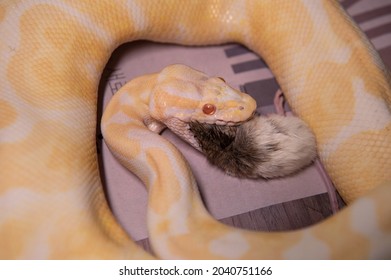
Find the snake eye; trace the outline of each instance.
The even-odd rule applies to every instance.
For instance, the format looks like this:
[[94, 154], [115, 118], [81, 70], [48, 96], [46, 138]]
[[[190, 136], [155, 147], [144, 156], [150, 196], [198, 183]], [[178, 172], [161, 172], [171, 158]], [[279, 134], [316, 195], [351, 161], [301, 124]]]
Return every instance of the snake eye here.
[[208, 104], [203, 105], [202, 111], [204, 112], [202, 113], [209, 115], [213, 115], [216, 111], [216, 106], [212, 104], [206, 103]]

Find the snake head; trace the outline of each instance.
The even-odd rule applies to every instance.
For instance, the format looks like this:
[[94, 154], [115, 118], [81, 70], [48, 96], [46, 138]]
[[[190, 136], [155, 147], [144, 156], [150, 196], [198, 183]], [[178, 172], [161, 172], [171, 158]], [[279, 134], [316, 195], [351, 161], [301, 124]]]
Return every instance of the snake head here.
[[187, 123], [194, 121], [201, 123], [215, 124], [220, 125], [232, 125], [240, 123], [247, 120], [253, 116], [256, 108], [256, 102], [252, 97], [229, 86], [222, 78], [216, 77], [209, 77], [205, 74], [201, 72], [184, 65], [176, 64], [165, 68], [157, 75], [157, 81], [152, 94], [150, 102], [150, 112], [152, 117], [160, 122], [165, 123], [171, 119], [175, 119]]
[[256, 109], [256, 102], [252, 97], [229, 86], [222, 78], [216, 77], [209, 77], [203, 73], [181, 64], [175, 64], [165, 68], [157, 75], [156, 82], [152, 92], [149, 107], [151, 117], [161, 123], [163, 123], [175, 133], [189, 143], [198, 149], [198, 143], [194, 140], [194, 136], [189, 129], [189, 123], [194, 122], [209, 124], [232, 126], [243, 122], [249, 119], [253, 116]]

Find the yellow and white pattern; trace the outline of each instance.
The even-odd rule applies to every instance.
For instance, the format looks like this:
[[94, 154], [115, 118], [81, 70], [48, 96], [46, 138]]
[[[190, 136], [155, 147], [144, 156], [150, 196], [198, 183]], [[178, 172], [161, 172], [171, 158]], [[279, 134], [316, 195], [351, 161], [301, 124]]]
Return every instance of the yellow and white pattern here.
[[[335, 0], [191, 1], [99, 1], [92, 5], [89, 1], [55, 0], [27, 0], [23, 1], [1, 1], [0, 6], [0, 110], [0, 258], [191, 258], [390, 258], [391, 246], [391, 131], [391, 95], [390, 74], [369, 42]], [[283, 233], [262, 233], [235, 229], [219, 224], [204, 209], [190, 171], [179, 153], [173, 147], [157, 143], [161, 137], [151, 138], [156, 148], [143, 149], [140, 136], [149, 130], [141, 126], [139, 137], [129, 136], [131, 143], [119, 143], [119, 147], [136, 157], [123, 160], [136, 162], [139, 152], [146, 154], [148, 165], [129, 164], [133, 172], [140, 172], [149, 190], [148, 222], [151, 242], [156, 256], [151, 256], [133, 243], [113, 217], [105, 199], [99, 176], [95, 143], [97, 90], [101, 72], [111, 53], [121, 43], [138, 39], [197, 45], [222, 43], [235, 41], [248, 46], [264, 58], [275, 75], [292, 108], [313, 130], [317, 138], [320, 157], [341, 195], [350, 206], [324, 222], [302, 230]], [[163, 158], [172, 164], [159, 164]], [[175, 173], [175, 184], [171, 179]], [[373, 219], [362, 219], [364, 215]]]

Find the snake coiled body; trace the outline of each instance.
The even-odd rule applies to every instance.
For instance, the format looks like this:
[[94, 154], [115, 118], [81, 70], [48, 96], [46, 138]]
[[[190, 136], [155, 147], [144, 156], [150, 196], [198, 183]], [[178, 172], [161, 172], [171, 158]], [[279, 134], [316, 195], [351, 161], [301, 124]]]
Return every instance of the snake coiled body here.
[[[136, 1], [100, 1], [92, 5], [86, 1], [58, 0], [27, 0], [23, 1], [3, 1], [0, 5], [0, 109], [0, 233], [0, 258], [206, 258], [389, 258], [391, 250], [391, 144], [391, 89], [389, 72], [370, 43], [337, 2], [332, 0], [254, 1]], [[178, 151], [146, 127], [152, 123], [142, 121], [146, 95], [140, 95], [139, 103], [127, 105], [133, 109], [122, 113], [135, 120], [136, 131], [112, 130], [119, 140], [114, 144], [118, 158], [144, 181], [149, 191], [148, 224], [154, 256], [143, 251], [130, 239], [109, 211], [99, 176], [95, 144], [97, 93], [99, 78], [112, 51], [122, 43], [140, 39], [189, 45], [219, 44], [239, 41], [263, 57], [275, 75], [292, 109], [314, 131], [319, 149], [319, 156], [339, 192], [349, 206], [324, 222], [302, 230], [283, 233], [263, 233], [230, 228], [215, 221], [205, 210], [188, 166]], [[122, 115], [111, 125], [118, 128], [127, 126]], [[154, 83], [144, 83], [144, 90]]]

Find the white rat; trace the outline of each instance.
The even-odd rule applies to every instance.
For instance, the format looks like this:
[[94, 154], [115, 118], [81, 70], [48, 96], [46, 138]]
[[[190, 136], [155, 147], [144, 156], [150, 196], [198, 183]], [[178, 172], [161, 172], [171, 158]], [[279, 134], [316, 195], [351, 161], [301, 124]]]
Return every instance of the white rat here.
[[339, 210], [335, 190], [322, 165], [317, 157], [316, 139], [310, 128], [299, 118], [291, 114], [287, 117], [283, 105], [284, 99], [281, 91], [277, 91], [274, 102], [277, 113], [266, 116], [256, 116], [250, 120], [238, 126], [221, 126], [194, 122], [190, 123], [190, 128], [202, 151], [210, 162], [223, 170], [228, 174], [236, 177], [249, 178], [264, 178], [268, 179], [287, 176], [297, 172], [314, 162], [327, 188], [332, 210], [335, 214]]
[[255, 178], [261, 177], [266, 178], [273, 178], [286, 176], [298, 171], [312, 163], [315, 159], [317, 154], [315, 137], [309, 127], [300, 119], [294, 116], [284, 116], [276, 114], [266, 116], [256, 116], [250, 120], [238, 126], [231, 127], [197, 123], [191, 123], [190, 128], [198, 142], [202, 150], [205, 154], [210, 162], [224, 170], [228, 174], [238, 177]]

